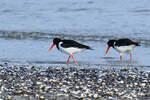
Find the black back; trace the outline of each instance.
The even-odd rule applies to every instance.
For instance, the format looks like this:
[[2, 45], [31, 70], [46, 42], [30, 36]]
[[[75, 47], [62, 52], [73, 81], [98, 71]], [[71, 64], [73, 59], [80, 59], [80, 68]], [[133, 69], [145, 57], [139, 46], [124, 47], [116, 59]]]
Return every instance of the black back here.
[[81, 44], [73, 40], [61, 40], [61, 42], [64, 42], [60, 45], [65, 48], [74, 47], [85, 49], [91, 49], [89, 46]]
[[126, 46], [133, 45], [140, 46], [139, 43], [135, 42], [132, 41], [132, 40], [125, 38], [121, 39], [120, 39], [116, 41], [114, 45], [117, 46]]

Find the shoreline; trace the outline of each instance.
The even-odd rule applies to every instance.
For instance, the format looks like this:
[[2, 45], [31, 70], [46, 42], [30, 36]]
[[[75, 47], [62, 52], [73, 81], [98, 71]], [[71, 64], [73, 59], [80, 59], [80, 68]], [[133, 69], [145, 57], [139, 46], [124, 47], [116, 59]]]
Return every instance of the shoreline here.
[[77, 100], [81, 99], [86, 100], [100, 100], [107, 99], [105, 100], [112, 99], [110, 100], [131, 99], [142, 99], [146, 100], [150, 99], [150, 72], [145, 72], [140, 70], [136, 68], [115, 68], [109, 69], [111, 68], [105, 69], [88, 68], [68, 67], [42, 67], [23, 65], [10, 65], [6, 63], [7, 64], [0, 64], [0, 99], [5, 100], [7, 99], [12, 100], [51, 100]]

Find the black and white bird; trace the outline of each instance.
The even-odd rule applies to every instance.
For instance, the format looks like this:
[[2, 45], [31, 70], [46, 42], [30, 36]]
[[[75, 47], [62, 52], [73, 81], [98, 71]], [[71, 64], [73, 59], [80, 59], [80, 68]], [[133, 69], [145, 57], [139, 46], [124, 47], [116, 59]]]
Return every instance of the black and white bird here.
[[59, 38], [54, 38], [53, 40], [53, 44], [52, 45], [49, 49], [50, 52], [55, 45], [56, 45], [57, 49], [62, 52], [69, 55], [68, 59], [66, 63], [68, 65], [70, 59], [72, 56], [75, 65], [77, 65], [77, 63], [74, 58], [73, 54], [79, 53], [87, 49], [92, 50], [90, 47], [79, 43], [73, 40], [62, 40]]
[[106, 51], [105, 55], [107, 55], [109, 48], [112, 47], [113, 48], [120, 53], [120, 60], [122, 60], [122, 55], [123, 53], [127, 53], [130, 54], [130, 60], [132, 60], [132, 55], [131, 51], [137, 46], [140, 46], [138, 42], [135, 42], [127, 38], [121, 38], [123, 39], [114, 40], [110, 40], [107, 42], [108, 46], [107, 50]]

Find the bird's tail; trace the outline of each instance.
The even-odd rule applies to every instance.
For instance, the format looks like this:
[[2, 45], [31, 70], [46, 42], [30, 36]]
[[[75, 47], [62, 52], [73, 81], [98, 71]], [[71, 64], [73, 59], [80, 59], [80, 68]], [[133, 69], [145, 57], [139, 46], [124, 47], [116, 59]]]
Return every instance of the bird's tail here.
[[139, 42], [135, 42], [136, 47], [137, 46], [141, 46]]
[[85, 48], [91, 50], [95, 50], [89, 46], [86, 46]]
[[93, 48], [89, 48], [91, 50], [95, 50]]
[[87, 48], [90, 50], [95, 50], [93, 48], [89, 47]]

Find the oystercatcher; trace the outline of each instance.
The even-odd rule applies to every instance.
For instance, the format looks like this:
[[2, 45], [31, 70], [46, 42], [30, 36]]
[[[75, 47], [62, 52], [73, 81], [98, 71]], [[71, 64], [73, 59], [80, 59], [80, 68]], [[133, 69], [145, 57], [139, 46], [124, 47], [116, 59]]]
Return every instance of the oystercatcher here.
[[53, 44], [52, 45], [49, 49], [50, 52], [55, 45], [56, 45], [57, 49], [62, 52], [69, 55], [68, 59], [66, 63], [68, 65], [70, 59], [72, 56], [75, 65], [77, 65], [77, 63], [74, 58], [73, 54], [79, 53], [87, 49], [93, 50], [90, 48], [90, 47], [79, 43], [73, 40], [62, 40], [59, 38], [54, 38], [53, 40]]
[[138, 44], [140, 43], [134, 42], [131, 40], [127, 38], [121, 38], [123, 39], [114, 40], [110, 40], [107, 42], [108, 46], [107, 50], [106, 51], [105, 56], [107, 54], [110, 47], [112, 47], [117, 51], [120, 53], [120, 60], [122, 60], [122, 53], [126, 53], [130, 54], [130, 60], [132, 60], [132, 55], [131, 51], [137, 46], [141, 46]]

